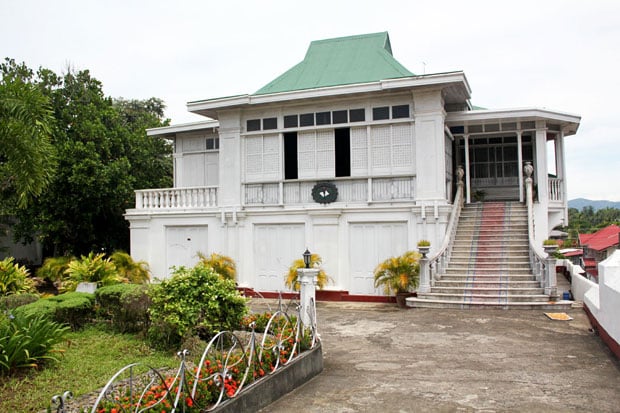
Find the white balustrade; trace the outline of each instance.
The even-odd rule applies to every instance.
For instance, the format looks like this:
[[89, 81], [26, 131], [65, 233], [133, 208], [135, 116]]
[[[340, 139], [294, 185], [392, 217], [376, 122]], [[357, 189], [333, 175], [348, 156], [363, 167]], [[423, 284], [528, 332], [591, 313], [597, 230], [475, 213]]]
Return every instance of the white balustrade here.
[[[415, 195], [414, 185], [415, 181], [415, 176], [383, 178], [326, 179], [324, 180], [332, 182], [338, 187], [337, 202], [358, 203], [408, 201], [413, 200]], [[311, 193], [315, 184], [321, 180], [311, 181], [287, 181], [271, 183], [253, 183], [244, 185], [244, 204], [249, 206], [256, 205], [293, 205], [314, 203]]]
[[556, 178], [548, 178], [549, 197], [549, 201], [563, 201], [562, 179]]
[[155, 189], [139, 190], [135, 191], [136, 199], [136, 209], [184, 209], [217, 207], [217, 187], [189, 187], [187, 188], [173, 188]]

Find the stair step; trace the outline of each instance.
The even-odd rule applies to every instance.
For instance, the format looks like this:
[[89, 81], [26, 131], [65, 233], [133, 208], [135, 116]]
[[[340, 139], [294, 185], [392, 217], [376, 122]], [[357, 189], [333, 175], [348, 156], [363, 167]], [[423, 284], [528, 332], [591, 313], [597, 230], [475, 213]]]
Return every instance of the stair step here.
[[536, 281], [478, 281], [480, 280], [473, 281], [445, 280], [435, 281], [435, 285], [433, 288], [439, 287], [454, 288], [464, 288], [468, 287], [504, 289], [521, 288], [540, 288], [540, 282]]
[[535, 295], [515, 294], [488, 295], [482, 294], [466, 294], [434, 293], [417, 294], [419, 299], [431, 299], [459, 302], [486, 302], [491, 303], [496, 302], [501, 304], [504, 303], [529, 302], [549, 302], [549, 296], [542, 294]]
[[527, 281], [531, 281], [536, 279], [531, 274], [523, 273], [498, 273], [490, 274], [473, 273], [469, 274], [457, 273], [448, 273], [442, 275], [440, 281], [452, 281], [475, 282], [484, 281], [488, 282]]
[[406, 306], [418, 308], [441, 308], [464, 309], [499, 309], [508, 310], [513, 309], [522, 310], [527, 309], [548, 310], [559, 311], [571, 309], [572, 301], [542, 302], [524, 302], [502, 303], [476, 302], [478, 301], [464, 302], [459, 302], [447, 300], [432, 299], [420, 299], [416, 297], [411, 297], [406, 299]]
[[540, 287], [534, 288], [520, 288], [516, 287], [508, 288], [489, 288], [473, 286], [461, 287], [440, 287], [434, 286], [432, 291], [437, 293], [454, 294], [465, 294], [465, 293], [477, 295], [500, 295], [509, 293], [512, 295], [538, 295], [543, 294], [544, 289]]

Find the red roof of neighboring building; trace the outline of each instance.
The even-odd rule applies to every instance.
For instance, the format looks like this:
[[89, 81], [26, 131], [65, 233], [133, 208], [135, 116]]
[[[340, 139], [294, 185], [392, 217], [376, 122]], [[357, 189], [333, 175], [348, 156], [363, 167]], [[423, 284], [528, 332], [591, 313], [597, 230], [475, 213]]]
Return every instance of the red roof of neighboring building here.
[[591, 250], [602, 251], [613, 246], [618, 244], [619, 240], [620, 227], [616, 225], [610, 225], [592, 234], [579, 234], [580, 245], [587, 245]]

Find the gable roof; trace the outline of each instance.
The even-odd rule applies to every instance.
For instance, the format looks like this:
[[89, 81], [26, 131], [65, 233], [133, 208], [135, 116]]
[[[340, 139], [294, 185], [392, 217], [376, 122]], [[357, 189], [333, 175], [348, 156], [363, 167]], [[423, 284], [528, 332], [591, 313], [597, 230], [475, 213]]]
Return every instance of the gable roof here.
[[377, 33], [321, 40], [311, 42], [303, 61], [296, 65], [256, 92], [255, 95], [267, 94], [332, 86], [373, 82], [382, 80], [414, 76], [414, 74], [405, 68], [393, 57], [388, 32]]
[[619, 239], [620, 227], [616, 225], [610, 225], [591, 234], [579, 234], [580, 245], [587, 245], [591, 249], [598, 251], [602, 251], [619, 243]]

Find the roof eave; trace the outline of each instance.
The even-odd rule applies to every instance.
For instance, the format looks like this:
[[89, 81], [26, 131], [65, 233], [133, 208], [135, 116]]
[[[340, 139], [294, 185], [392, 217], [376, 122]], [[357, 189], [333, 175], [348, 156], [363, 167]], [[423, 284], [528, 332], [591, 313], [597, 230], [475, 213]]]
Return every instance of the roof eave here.
[[581, 116], [565, 112], [533, 107], [534, 108], [513, 108], [489, 110], [477, 110], [457, 112], [451, 112], [447, 114], [446, 121], [449, 125], [476, 123], [487, 121], [512, 120], [533, 120], [540, 119], [551, 120], [562, 124], [565, 135], [575, 134], [579, 126], [581, 120]]
[[194, 122], [189, 123], [179, 124], [155, 128], [150, 128], [146, 129], [147, 136], [155, 136], [169, 138], [174, 138], [177, 133], [185, 132], [189, 132], [206, 129], [219, 127], [219, 122], [215, 120], [208, 120], [204, 121]]
[[240, 108], [245, 106], [283, 102], [294, 100], [301, 100], [325, 97], [330, 97], [402, 89], [438, 86], [456, 86], [460, 89], [460, 93], [467, 101], [471, 95], [471, 89], [463, 71], [451, 72], [382, 80], [374, 82], [342, 85], [310, 89], [297, 90], [268, 94], [243, 95], [197, 101], [187, 103], [188, 111], [215, 119], [217, 119], [217, 110]]

